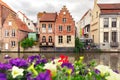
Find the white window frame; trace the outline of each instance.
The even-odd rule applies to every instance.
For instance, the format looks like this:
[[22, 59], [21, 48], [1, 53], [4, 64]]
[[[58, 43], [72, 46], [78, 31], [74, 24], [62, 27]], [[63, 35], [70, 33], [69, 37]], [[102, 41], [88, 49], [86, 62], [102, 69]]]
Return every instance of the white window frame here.
[[15, 47], [15, 41], [11, 41], [11, 47]]

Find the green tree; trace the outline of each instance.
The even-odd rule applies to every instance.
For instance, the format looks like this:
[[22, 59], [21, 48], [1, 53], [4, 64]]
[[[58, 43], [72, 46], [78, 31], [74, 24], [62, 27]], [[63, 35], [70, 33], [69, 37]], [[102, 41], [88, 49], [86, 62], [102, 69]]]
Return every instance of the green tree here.
[[77, 53], [81, 51], [79, 50], [82, 50], [84, 47], [84, 43], [80, 41], [78, 37], [75, 39], [75, 50], [73, 50]]
[[24, 39], [21, 43], [21, 46], [25, 49], [29, 47], [32, 47], [34, 45], [34, 41], [31, 37], [30, 39], [28, 38]]

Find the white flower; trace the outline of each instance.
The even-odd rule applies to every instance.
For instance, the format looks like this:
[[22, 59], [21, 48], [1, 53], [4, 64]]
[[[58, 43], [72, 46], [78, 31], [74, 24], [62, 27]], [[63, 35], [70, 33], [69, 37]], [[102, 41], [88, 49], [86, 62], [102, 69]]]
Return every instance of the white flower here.
[[23, 73], [24, 69], [19, 68], [15, 66], [13, 66], [12, 69], [12, 74], [13, 78], [15, 78], [20, 75], [23, 76]]
[[47, 69], [51, 71], [51, 74], [53, 77], [56, 76], [57, 68], [56, 64], [50, 63], [46, 63], [44, 67], [44, 69]]
[[107, 66], [101, 65], [98, 65], [98, 66], [94, 68], [97, 69], [100, 71], [101, 76], [104, 76], [106, 72], [107, 73], [110, 73], [108, 72], [113, 71]]
[[118, 74], [112, 71], [114, 70], [111, 69], [107, 66], [102, 65], [98, 65], [98, 66], [94, 68], [97, 69], [100, 71], [101, 76], [104, 76], [106, 74], [104, 73], [109, 73], [109, 76], [106, 77], [106, 80], [120, 80], [120, 74]]
[[63, 63], [61, 62], [57, 62], [62, 59], [59, 58], [58, 59], [54, 59], [54, 60], [50, 62], [56, 64], [58, 66], [59, 66]]

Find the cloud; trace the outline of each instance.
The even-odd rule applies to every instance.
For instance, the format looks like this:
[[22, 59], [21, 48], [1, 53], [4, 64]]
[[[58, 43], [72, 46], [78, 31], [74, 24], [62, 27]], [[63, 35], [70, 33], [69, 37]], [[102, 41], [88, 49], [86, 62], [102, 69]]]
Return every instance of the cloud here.
[[[35, 1], [31, 0], [2, 0], [5, 2], [17, 12], [17, 11], [21, 11], [27, 15], [28, 17], [29, 18], [33, 20], [35, 23], [36, 21], [37, 13], [40, 12], [46, 11], [47, 12], [59, 12], [63, 6], [63, 5], [67, 5], [66, 6], [76, 22], [83, 16], [86, 11], [93, 7], [94, 0], [33, 0]], [[119, 2], [120, 4], [120, 0], [98, 0], [98, 3], [114, 3]]]

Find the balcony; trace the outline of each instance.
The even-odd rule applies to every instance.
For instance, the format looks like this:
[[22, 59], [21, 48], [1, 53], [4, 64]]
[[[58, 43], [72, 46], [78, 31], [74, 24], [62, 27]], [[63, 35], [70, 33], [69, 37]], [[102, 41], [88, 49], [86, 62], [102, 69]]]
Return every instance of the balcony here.
[[52, 42], [48, 42], [48, 46], [54, 46], [54, 43]]
[[110, 42], [110, 47], [118, 47], [119, 45], [119, 43], [117, 42]]
[[47, 46], [47, 42], [42, 42], [41, 41], [40, 46]]

